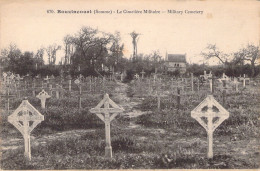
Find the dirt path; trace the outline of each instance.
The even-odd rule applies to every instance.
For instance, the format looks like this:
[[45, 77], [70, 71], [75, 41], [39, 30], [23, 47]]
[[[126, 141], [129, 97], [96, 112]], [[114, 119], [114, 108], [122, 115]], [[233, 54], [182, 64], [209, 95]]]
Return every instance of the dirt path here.
[[125, 109], [125, 113], [124, 111], [123, 115], [130, 118], [145, 114], [150, 112], [149, 111], [141, 112], [143, 111], [132, 109], [136, 106], [142, 102], [142, 98], [133, 98], [127, 97], [127, 92], [129, 88], [130, 87], [126, 84], [120, 82], [116, 83], [119, 85], [116, 89], [116, 91], [115, 98], [119, 100], [120, 100], [119, 105]]

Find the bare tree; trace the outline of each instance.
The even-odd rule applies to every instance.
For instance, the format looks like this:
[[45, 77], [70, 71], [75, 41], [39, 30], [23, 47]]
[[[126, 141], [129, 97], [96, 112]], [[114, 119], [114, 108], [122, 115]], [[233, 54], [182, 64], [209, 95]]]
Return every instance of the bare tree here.
[[214, 58], [217, 58], [222, 64], [226, 65], [230, 64], [229, 63], [228, 59], [231, 60], [227, 57], [231, 57], [229, 55], [222, 52], [216, 47], [216, 44], [208, 44], [207, 49], [206, 47], [207, 51], [205, 52], [201, 52], [201, 55], [204, 56], [204, 57], [206, 60]]
[[137, 38], [140, 34], [135, 32], [134, 30], [131, 34], [130, 32], [131, 37], [132, 37], [133, 51], [133, 60], [136, 60], [137, 52], [137, 45], [138, 39]]
[[68, 35], [64, 37], [63, 42], [64, 40], [65, 52], [65, 56], [64, 65], [71, 64], [71, 57], [73, 53], [73, 46], [72, 37], [69, 35]]

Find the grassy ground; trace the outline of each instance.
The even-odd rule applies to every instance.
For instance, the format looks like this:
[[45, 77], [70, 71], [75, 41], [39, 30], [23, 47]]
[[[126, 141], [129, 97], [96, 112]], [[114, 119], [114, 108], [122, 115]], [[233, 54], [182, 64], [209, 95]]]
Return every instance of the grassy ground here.
[[[190, 111], [196, 107], [206, 96], [206, 92], [198, 94], [185, 93], [187, 95], [181, 97], [181, 105], [179, 110], [176, 109], [176, 104], [175, 99], [162, 98], [161, 111], [157, 111], [157, 103], [156, 99], [150, 97], [145, 98], [139, 105], [133, 106], [137, 112], [151, 110], [151, 112], [134, 118], [128, 118], [123, 115], [119, 115], [112, 123], [111, 128], [111, 133], [113, 153], [113, 159], [104, 159], [105, 137], [104, 124], [95, 115], [88, 112], [88, 109], [95, 106], [100, 101], [101, 97], [88, 97], [84, 103], [84, 109], [79, 112], [77, 105], [77, 99], [72, 98], [68, 98], [57, 100], [54, 99], [47, 102], [48, 108], [40, 111], [45, 115], [46, 120], [36, 127], [32, 134], [32, 162], [25, 161], [23, 154], [24, 150], [22, 137], [18, 131], [6, 121], [7, 115], [3, 116], [1, 121], [2, 125], [1, 139], [5, 142], [11, 142], [7, 145], [11, 145], [13, 141], [8, 140], [16, 139], [14, 145], [17, 148], [2, 150], [1, 165], [1, 169], [157, 169], [180, 168], [184, 169], [235, 168], [243, 169], [248, 168], [259, 168], [259, 93], [245, 91], [241, 93], [229, 93], [226, 102], [223, 106], [230, 112], [230, 117], [219, 126], [214, 133], [214, 159], [206, 159], [207, 149], [207, 138], [206, 131], [198, 123], [198, 122], [190, 117]], [[130, 103], [134, 98], [127, 102], [122, 101], [125, 97], [111, 95], [113, 100], [122, 105], [126, 103]], [[214, 96], [218, 102], [222, 102], [222, 98], [217, 92]], [[39, 102], [29, 99], [30, 102], [39, 108]], [[15, 108], [21, 102], [17, 101], [11, 105]]]

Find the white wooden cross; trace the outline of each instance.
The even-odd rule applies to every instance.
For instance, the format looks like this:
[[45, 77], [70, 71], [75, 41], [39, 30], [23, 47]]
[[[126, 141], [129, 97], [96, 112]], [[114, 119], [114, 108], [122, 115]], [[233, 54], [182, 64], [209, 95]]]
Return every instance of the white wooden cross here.
[[1, 98], [5, 98], [7, 102], [6, 104], [7, 112], [9, 115], [10, 105], [10, 100], [12, 97], [13, 99], [15, 95], [11, 94], [10, 93], [9, 83], [6, 88], [6, 90], [5, 95], [1, 95], [0, 94]]
[[3, 73], [4, 82], [6, 82], [6, 79], [8, 74], [4, 72]]
[[[225, 120], [229, 117], [229, 112], [225, 109], [216, 101], [212, 95], [208, 95], [196, 108], [191, 111], [191, 117], [197, 120], [203, 128], [207, 131], [208, 139], [208, 158], [213, 158], [213, 133], [216, 128]], [[206, 124], [205, 122], [203, 119], [203, 118], [207, 119]]]
[[10, 75], [11, 80], [14, 80], [15, 76], [13, 73]]
[[34, 78], [33, 77], [32, 88], [33, 97], [35, 97], [35, 93], [36, 83], [36, 79]]
[[208, 77], [212, 77], [211, 70], [209, 74], [206, 73], [206, 71], [204, 71], [204, 75], [200, 75], [200, 77], [202, 77], [206, 80], [208, 80]]
[[222, 80], [229, 81], [230, 81], [230, 78], [226, 75], [225, 74], [224, 72], [221, 80], [224, 81]]
[[160, 110], [161, 106], [161, 98], [162, 96], [161, 91], [161, 87], [162, 83], [161, 82], [161, 77], [158, 81], [158, 83], [156, 89], [155, 95], [157, 98], [157, 109]]
[[[124, 109], [120, 107], [114, 102], [110, 99], [108, 94], [105, 94], [104, 97], [95, 108], [90, 109], [91, 114], [92, 113], [95, 113], [105, 124], [106, 145], [105, 150], [105, 157], [110, 158], [112, 158], [112, 151], [110, 135], [110, 122], [116, 117], [118, 113], [120, 113], [124, 111]], [[100, 107], [104, 106], [103, 107], [103, 108]], [[104, 115], [101, 114], [104, 113]], [[109, 114], [112, 113], [112, 115]], [[109, 107], [111, 106], [112, 108]]]
[[51, 90], [54, 90], [56, 93], [56, 98], [59, 99], [60, 98], [60, 94], [62, 94], [62, 91], [66, 91], [62, 88], [62, 86], [58, 84], [56, 84], [56, 87]]
[[[51, 75], [49, 79], [49, 82], [47, 82], [51, 84], [50, 85], [52, 85], [54, 82], [55, 84], [55, 79], [54, 75]], [[51, 86], [51, 87], [52, 87], [53, 86]]]
[[145, 73], [143, 69], [141, 73], [142, 74], [142, 78], [143, 80], [144, 76]]
[[82, 107], [81, 102], [81, 97], [82, 91], [81, 86], [81, 82], [79, 78], [77, 78], [74, 82], [79, 88], [79, 109], [83, 108]]
[[[91, 94], [92, 91], [92, 77], [89, 77], [89, 90]], [[111, 78], [111, 74], [110, 77], [110, 82], [112, 79]]]
[[67, 77], [69, 81], [69, 91], [71, 91], [71, 82], [72, 78], [69, 74], [68, 77]]
[[153, 90], [151, 84], [151, 78], [148, 78], [148, 95], [152, 95], [151, 94]]
[[22, 79], [18, 73], [15, 78], [15, 79], [19, 81], [23, 79], [23, 77]]
[[215, 85], [212, 85], [216, 83], [214, 83], [215, 81], [215, 79], [214, 74], [213, 76], [210, 72], [210, 76], [208, 78], [210, 86], [210, 92], [213, 93], [214, 91], [214, 87], [213, 86]]
[[243, 86], [245, 89], [246, 85], [246, 81], [250, 81], [250, 78], [246, 78], [245, 74], [244, 73], [243, 82]]
[[24, 139], [25, 153], [24, 152], [25, 157], [29, 160], [31, 160], [31, 153], [30, 138], [30, 134], [35, 127], [44, 120], [44, 116], [29, 103], [28, 100], [23, 100], [19, 107], [8, 117], [8, 122], [15, 126], [21, 133], [22, 134]]
[[82, 80], [84, 77], [81, 73], [78, 78], [78, 79]]
[[137, 79], [139, 79], [139, 75], [137, 74], [134, 75], [135, 79], [139, 80]]
[[194, 90], [193, 77], [193, 73], [191, 73], [191, 89], [192, 93]]
[[153, 84], [154, 86], [157, 79], [157, 77], [156, 72], [153, 76]]
[[106, 80], [105, 75], [102, 79], [102, 90], [104, 93], [107, 89], [106, 84]]
[[36, 96], [36, 97], [40, 99], [41, 101], [41, 108], [44, 109], [45, 109], [45, 105], [46, 99], [51, 97], [52, 96], [48, 95], [48, 93], [43, 90]]
[[237, 78], [234, 78], [233, 84], [235, 84], [235, 91], [238, 92], [238, 86], [239, 82]]
[[120, 80], [123, 81], [124, 75], [122, 72], [120, 75]]
[[47, 81], [47, 84], [50, 82], [48, 81], [52, 78], [47, 77], [49, 76], [47, 74], [46, 78], [43, 79]]

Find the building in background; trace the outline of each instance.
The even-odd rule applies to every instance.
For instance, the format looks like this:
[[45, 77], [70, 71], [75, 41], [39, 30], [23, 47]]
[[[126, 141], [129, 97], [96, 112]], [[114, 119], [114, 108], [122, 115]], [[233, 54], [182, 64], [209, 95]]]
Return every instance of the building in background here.
[[164, 68], [166, 72], [174, 72], [178, 70], [181, 73], [179, 74], [183, 74], [186, 73], [187, 63], [186, 58], [186, 54], [166, 54], [166, 60], [165, 58]]

